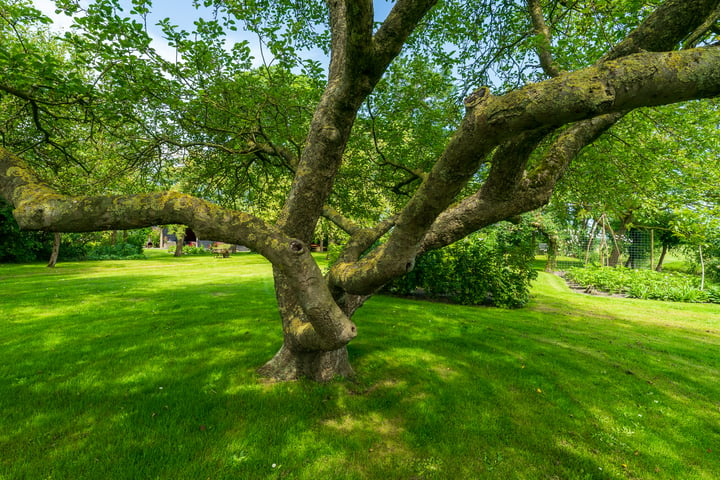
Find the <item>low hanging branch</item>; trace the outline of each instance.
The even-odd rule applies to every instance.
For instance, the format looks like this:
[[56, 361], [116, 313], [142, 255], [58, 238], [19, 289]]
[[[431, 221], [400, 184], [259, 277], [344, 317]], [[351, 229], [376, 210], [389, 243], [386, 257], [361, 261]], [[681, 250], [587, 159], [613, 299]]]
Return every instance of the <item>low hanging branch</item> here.
[[256, 217], [242, 212], [226, 209], [201, 199], [177, 192], [165, 192], [130, 195], [102, 196], [68, 196], [59, 194], [36, 178], [21, 160], [0, 146], [0, 194], [14, 206], [13, 214], [21, 229], [59, 232], [78, 232], [131, 229], [162, 224], [186, 224], [204, 236], [225, 242], [243, 244], [263, 255], [304, 290], [298, 297], [302, 308], [309, 320], [300, 333], [299, 340], [306, 348], [331, 349], [347, 344], [356, 334], [356, 327], [334, 302], [325, 282], [322, 273], [303, 242], [286, 235], [274, 226]]

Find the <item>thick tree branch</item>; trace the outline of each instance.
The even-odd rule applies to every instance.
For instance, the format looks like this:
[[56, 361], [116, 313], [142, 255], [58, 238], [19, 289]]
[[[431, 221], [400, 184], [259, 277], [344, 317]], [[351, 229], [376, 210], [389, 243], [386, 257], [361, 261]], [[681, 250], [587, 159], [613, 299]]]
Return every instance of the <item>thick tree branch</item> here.
[[543, 138], [548, 134], [548, 129], [540, 129], [534, 131], [524, 132], [503, 143], [494, 152], [488, 177], [481, 189], [482, 195], [487, 198], [500, 202], [505, 201], [514, 195], [516, 188], [523, 176], [530, 156]]
[[690, 35], [684, 43], [684, 48], [694, 48], [709, 31], [714, 31], [717, 33], [716, 25], [719, 20], [720, 22], [720, 5], [718, 5], [714, 12], [706, 18], [704, 22]]
[[482, 107], [473, 109], [465, 118], [470, 124], [469, 138], [475, 138], [478, 133], [504, 139], [513, 133], [546, 126], [566, 124], [586, 117], [646, 106], [653, 106], [718, 95], [720, 84], [720, 48], [714, 47], [673, 52], [655, 53], [647, 52], [628, 56], [561, 76], [544, 82], [533, 84], [500, 97], [489, 97]]
[[614, 47], [604, 56], [602, 60], [611, 60], [642, 51], [658, 52], [676, 49], [679, 43], [691, 32], [695, 31], [720, 5], [720, 0], [667, 0], [649, 15], [647, 19], [620, 43]]
[[529, 173], [519, 178], [512, 184], [504, 184], [504, 189], [490, 181], [477, 192], [448, 209], [440, 215], [423, 240], [420, 252], [444, 247], [484, 227], [545, 205], [549, 200], [555, 185], [570, 163], [580, 152], [583, 148], [591, 143], [624, 116], [625, 111], [597, 117], [575, 123], [563, 131], [545, 153], [537, 166]]
[[394, 227], [397, 220], [397, 216], [392, 216], [385, 219], [372, 228], [367, 228], [361, 229], [355, 232], [345, 246], [338, 260], [340, 262], [350, 262], [357, 261], [369, 248], [392, 228]]
[[328, 4], [330, 12], [330, 23], [332, 38], [332, 50], [330, 68], [330, 79], [340, 79], [349, 75], [361, 73], [365, 70], [372, 43], [373, 13], [372, 0], [329, 0]]
[[[548, 150], [539, 166], [526, 175], [522, 183], [497, 189], [498, 192], [512, 192], [513, 198], [506, 197], [492, 202], [492, 181], [485, 185], [482, 190], [467, 198], [442, 214], [424, 239], [421, 252], [447, 245], [478, 229], [530, 209], [544, 205], [549, 199], [555, 184], [572, 160], [584, 146], [590, 143], [625, 115], [625, 110], [616, 113], [578, 122], [565, 130]], [[678, 41], [707, 16], [712, 17], [713, 9], [718, 9], [719, 1], [680, 1], [672, 0], [665, 3], [655, 11], [630, 35], [622, 42], [613, 48], [598, 64], [644, 50], [670, 50], [676, 47]], [[497, 163], [503, 160], [496, 155]], [[537, 0], [527, 0], [537, 4]]]
[[332, 222], [351, 237], [340, 256], [340, 261], [355, 261], [375, 242], [390, 230], [394, 226], [397, 216], [388, 217], [371, 228], [364, 228], [349, 219], [332, 207], [326, 206], [323, 210], [323, 216]]
[[646, 52], [621, 58], [529, 86], [499, 97], [493, 97], [486, 92], [473, 100], [460, 128], [424, 183], [402, 212], [388, 242], [357, 263], [338, 263], [331, 271], [332, 281], [352, 293], [362, 294], [374, 289], [411, 268], [423, 237], [438, 216], [443, 212], [491, 150], [517, 133], [550, 127], [555, 127], [603, 114], [621, 112], [638, 107], [665, 104], [697, 98], [710, 97], [720, 94], [720, 47], [677, 52], [655, 53]]
[[398, 0], [381, 26], [376, 33], [373, 40], [375, 59], [379, 66], [388, 65], [400, 52], [410, 34], [414, 31], [420, 21], [436, 4], [438, 0]]
[[356, 328], [335, 303], [319, 268], [303, 242], [288, 236], [272, 225], [252, 215], [223, 208], [206, 201], [179, 192], [170, 192], [109, 196], [63, 196], [38, 181], [21, 159], [0, 147], [0, 195], [14, 206], [13, 215], [22, 229], [61, 232], [79, 232], [137, 228], [161, 224], [186, 224], [205, 237], [227, 242], [243, 244], [263, 255], [304, 291], [297, 298], [310, 323], [304, 327], [302, 336], [307, 348], [333, 350], [347, 344], [356, 334]]
[[421, 1], [399, 0], [379, 31], [372, 38], [373, 12], [371, 0], [329, 0], [332, 41], [332, 51], [328, 84], [315, 112], [305, 145], [288, 198], [277, 223], [285, 232], [305, 241], [310, 240], [323, 207], [327, 202], [336, 176], [342, 161], [346, 145], [358, 110], [381, 77], [423, 15], [432, 7], [435, 1], [425, 0]]
[[335, 178], [341, 164], [345, 148], [357, 111], [377, 80], [368, 77], [368, 66], [372, 37], [373, 10], [371, 0], [329, 0], [332, 47], [328, 84], [315, 111], [306, 141], [306, 146], [300, 159], [289, 195], [277, 223], [286, 232], [307, 242], [311, 239], [316, 223], [329, 196]]

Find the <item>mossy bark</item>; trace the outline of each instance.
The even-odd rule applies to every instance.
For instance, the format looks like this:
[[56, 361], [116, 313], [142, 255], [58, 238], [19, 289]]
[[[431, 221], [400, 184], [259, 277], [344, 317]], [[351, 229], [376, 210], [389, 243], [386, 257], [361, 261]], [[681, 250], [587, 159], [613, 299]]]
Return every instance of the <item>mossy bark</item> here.
[[320, 346], [315, 339], [315, 332], [302, 306], [302, 299], [298, 297], [304, 293], [279, 269], [275, 268], [274, 273], [276, 296], [283, 329], [283, 345], [274, 357], [257, 371], [261, 376], [280, 381], [308, 378], [318, 381], [329, 381], [338, 377], [349, 377], [353, 375], [353, 371], [350, 365], [346, 345], [342, 344], [338, 348]]

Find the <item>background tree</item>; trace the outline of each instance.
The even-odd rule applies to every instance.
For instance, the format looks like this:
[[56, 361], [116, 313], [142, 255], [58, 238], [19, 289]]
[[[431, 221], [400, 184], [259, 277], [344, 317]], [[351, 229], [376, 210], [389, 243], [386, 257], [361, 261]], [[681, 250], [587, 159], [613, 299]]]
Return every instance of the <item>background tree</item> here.
[[184, 225], [168, 225], [167, 230], [168, 234], [176, 236], [176, 243], [174, 251], [174, 257], [181, 257], [183, 253], [183, 249], [185, 234], [187, 227]]
[[[76, 27], [61, 40], [67, 54], [47, 56], [42, 43], [28, 41], [29, 24], [46, 21], [19, 0], [8, 5], [2, 32], [13, 41], [3, 45], [2, 68], [11, 71], [0, 90], [25, 106], [23, 121], [40, 134], [43, 147], [60, 155], [64, 165], [86, 165], [79, 159], [94, 158], [107, 170], [130, 165], [146, 178], [179, 170], [187, 157], [196, 174], [190, 184], [201, 197], [163, 189], [163, 181], [138, 185], [148, 192], [130, 195], [76, 195], [41, 183], [26, 162], [6, 148], [0, 149], [0, 192], [14, 207], [14, 216], [23, 228], [53, 231], [124, 229], [157, 224], [186, 224], [205, 238], [246, 245], [272, 261], [284, 341], [278, 354], [259, 371], [278, 380], [307, 376], [320, 380], [352, 374], [345, 346], [358, 334], [351, 315], [380, 287], [411, 270], [418, 255], [449, 245], [484, 227], [547, 204], [557, 181], [579, 153], [634, 109], [714, 97], [720, 92], [720, 52], [712, 30], [720, 12], [719, 0], [670, 0], [663, 2], [536, 2], [397, 0], [385, 18], [376, 19], [372, 0], [202, 2], [213, 9], [210, 19], [198, 18], [192, 33], [174, 27], [169, 19], [159, 23], [178, 54], [172, 62], [155, 53], [145, 25], [151, 2], [134, 0], [127, 15], [116, 0], [97, 0], [85, 8], [74, 0], [58, 0], [57, 6], [74, 16]], [[338, 259], [324, 275], [308, 250], [323, 215], [349, 236]], [[261, 38], [283, 75], [265, 67], [252, 74], [247, 42], [226, 49], [226, 33], [239, 25]], [[221, 159], [240, 180], [206, 190], [201, 185]], [[315, 61], [300, 58], [303, 50], [312, 47], [330, 54], [330, 63], [324, 78]], [[273, 95], [276, 86], [298, 91], [297, 111], [286, 108], [294, 100]], [[446, 106], [458, 91], [457, 108], [437, 116], [420, 104]], [[237, 184], [236, 202], [221, 192]], [[352, 183], [353, 171], [363, 171], [364, 184]], [[267, 199], [262, 212], [253, 210], [255, 198]], [[370, 196], [363, 194], [365, 184], [374, 188]], [[30, 158], [40, 168], [49, 162]]]
[[720, 243], [720, 218], [709, 209], [697, 206], [688, 206], [677, 211], [672, 225], [674, 233], [697, 251], [697, 257], [701, 271], [701, 279], [700, 290], [704, 289], [705, 284], [706, 270], [705, 251]]
[[[593, 144], [593, 148], [584, 150], [572, 164], [557, 185], [552, 203], [553, 212], [578, 228], [576, 234], [587, 235], [593, 223], [585, 224], [583, 218], [597, 220], [603, 214], [610, 218], [614, 234], [620, 237], [630, 235], [633, 228], [655, 229], [664, 248], [661, 259], [669, 246], [678, 245], [670, 229], [669, 218], [676, 209], [708, 199], [712, 203], [717, 195], [714, 185], [720, 182], [719, 164], [715, 159], [717, 136], [713, 134], [720, 122], [715, 104], [711, 101], [695, 101], [678, 108], [663, 107], [652, 109], [639, 109], [629, 114]], [[614, 243], [609, 265], [616, 265], [621, 253]], [[579, 217], [571, 222], [567, 215]]]

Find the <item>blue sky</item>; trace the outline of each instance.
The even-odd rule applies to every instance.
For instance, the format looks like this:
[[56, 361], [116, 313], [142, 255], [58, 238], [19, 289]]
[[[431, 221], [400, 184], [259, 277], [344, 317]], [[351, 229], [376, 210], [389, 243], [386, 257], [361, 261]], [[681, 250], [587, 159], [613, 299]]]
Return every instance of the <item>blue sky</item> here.
[[[175, 52], [161, 36], [161, 30], [155, 25], [159, 20], [169, 17], [174, 24], [189, 31], [193, 30], [193, 23], [199, 16], [212, 17], [211, 9], [196, 10], [192, 5], [192, 0], [153, 0], [152, 14], [148, 18], [148, 32], [154, 40], [153, 45], [157, 52], [169, 59], [175, 59]], [[55, 3], [51, 0], [33, 0], [34, 6], [52, 19], [56, 28], [61, 29], [68, 28], [72, 21], [68, 16], [55, 14]], [[251, 51], [257, 65], [260, 65], [262, 61], [259, 40], [253, 35], [248, 32], [238, 31], [229, 36], [229, 43], [246, 40], [250, 43]], [[376, 19], [381, 20], [386, 16], [392, 6], [393, 2], [389, 0], [375, 0]], [[327, 66], [328, 60], [321, 51], [311, 51], [304, 56], [320, 61], [322, 65]], [[268, 51], [264, 50], [265, 57], [269, 62]], [[122, 0], [121, 4], [130, 4], [129, 0]], [[124, 9], [127, 13], [130, 8]]]

